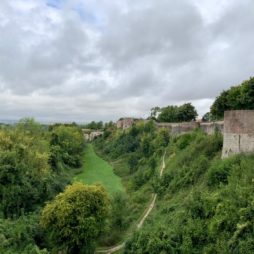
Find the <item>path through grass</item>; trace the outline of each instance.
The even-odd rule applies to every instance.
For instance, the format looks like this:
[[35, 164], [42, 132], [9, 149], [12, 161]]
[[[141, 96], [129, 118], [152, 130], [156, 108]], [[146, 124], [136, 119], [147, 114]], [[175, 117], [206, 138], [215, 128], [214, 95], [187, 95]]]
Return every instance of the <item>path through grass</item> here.
[[101, 183], [106, 189], [109, 193], [111, 195], [117, 192], [123, 192], [124, 190], [121, 180], [114, 172], [112, 166], [107, 162], [101, 158], [95, 153], [92, 145], [88, 144], [86, 149], [85, 152], [83, 168], [82, 172], [74, 177], [74, 180], [79, 181], [85, 184], [89, 184]]

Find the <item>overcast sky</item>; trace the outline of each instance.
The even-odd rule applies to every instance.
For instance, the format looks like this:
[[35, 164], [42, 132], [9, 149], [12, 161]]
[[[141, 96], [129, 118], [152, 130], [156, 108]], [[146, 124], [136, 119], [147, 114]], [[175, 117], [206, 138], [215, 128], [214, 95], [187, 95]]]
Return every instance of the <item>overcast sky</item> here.
[[253, 75], [254, 59], [253, 47], [254, 43], [254, 0], [248, 0], [68, 0], [0, 0], [0, 119], [15, 119], [23, 117], [33, 117], [41, 121], [70, 121], [87, 122], [93, 120], [115, 120], [123, 116], [147, 117], [152, 107], [191, 102], [195, 105], [200, 116], [208, 111], [214, 99], [221, 91], [239, 83]]

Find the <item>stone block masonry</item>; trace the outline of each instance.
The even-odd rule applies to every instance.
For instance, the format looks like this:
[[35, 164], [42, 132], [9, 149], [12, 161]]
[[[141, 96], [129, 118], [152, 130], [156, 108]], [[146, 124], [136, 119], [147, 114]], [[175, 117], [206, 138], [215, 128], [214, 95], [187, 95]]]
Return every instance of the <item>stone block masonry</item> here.
[[200, 127], [199, 126], [199, 123], [195, 122], [183, 122], [181, 123], [156, 123], [157, 128], [160, 129], [166, 129], [171, 133], [169, 134], [175, 135], [179, 135], [190, 132], [196, 128]]
[[211, 135], [215, 133], [217, 131], [221, 133], [223, 133], [224, 126], [224, 122], [222, 121], [218, 121], [216, 122], [202, 122], [200, 123], [200, 127], [203, 131], [205, 133], [209, 135]]
[[224, 115], [224, 135], [223, 145], [222, 158], [226, 158], [232, 155], [242, 153], [254, 153], [254, 110], [236, 110], [234, 111], [226, 111]]
[[197, 128], [199, 128], [205, 133], [209, 135], [213, 134], [216, 131], [223, 133], [223, 125], [224, 125], [223, 121], [218, 121], [220, 122], [200, 122], [202, 123], [196, 122], [192, 122], [172, 123], [156, 123], [157, 128], [161, 129], [162, 128], [169, 130], [170, 134], [175, 135], [179, 135], [190, 132]]

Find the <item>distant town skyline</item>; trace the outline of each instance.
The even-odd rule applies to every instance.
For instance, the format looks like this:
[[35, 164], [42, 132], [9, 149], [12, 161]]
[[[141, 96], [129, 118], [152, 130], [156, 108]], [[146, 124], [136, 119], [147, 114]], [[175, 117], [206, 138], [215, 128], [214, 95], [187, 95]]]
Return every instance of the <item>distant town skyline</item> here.
[[8, 121], [17, 120], [24, 117], [32, 117], [42, 122], [66, 122], [115, 121], [122, 117], [147, 117], [154, 106], [178, 105], [189, 101], [197, 108], [199, 116], [205, 114], [214, 100], [222, 90], [238, 84], [252, 76], [254, 59], [252, 52], [254, 41], [253, 27], [254, 21], [254, 0], [177, 0], [141, 0], [137, 1], [125, 0], [0, 0], [0, 118]]

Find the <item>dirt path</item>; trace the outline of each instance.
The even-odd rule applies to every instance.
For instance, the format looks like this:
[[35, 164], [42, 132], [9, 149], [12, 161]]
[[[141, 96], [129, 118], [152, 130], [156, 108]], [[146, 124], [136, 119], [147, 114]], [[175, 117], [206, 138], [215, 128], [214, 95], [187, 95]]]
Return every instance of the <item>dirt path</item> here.
[[[151, 203], [149, 205], [145, 212], [140, 221], [137, 225], [137, 229], [140, 229], [143, 225], [146, 219], [149, 215], [153, 209], [154, 208], [157, 197], [157, 194], [153, 194]], [[110, 254], [115, 252], [124, 248], [125, 244], [125, 242], [123, 242], [123, 243], [116, 246], [105, 249], [97, 250], [96, 253], [103, 253]], [[161, 178], [163, 174], [165, 167], [165, 162], [166, 150], [162, 158], [162, 163], [159, 176]]]

